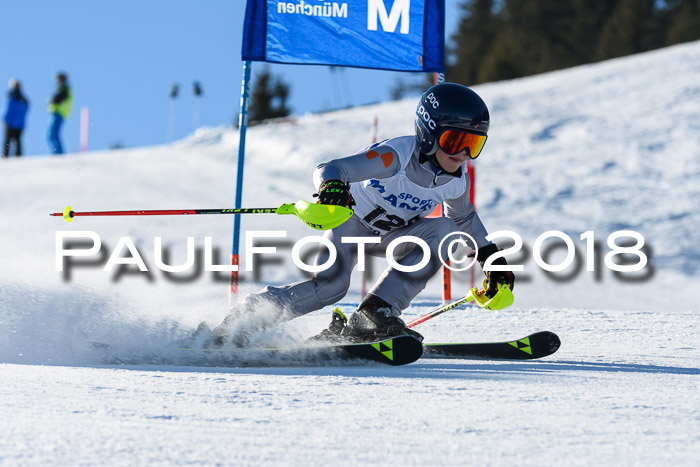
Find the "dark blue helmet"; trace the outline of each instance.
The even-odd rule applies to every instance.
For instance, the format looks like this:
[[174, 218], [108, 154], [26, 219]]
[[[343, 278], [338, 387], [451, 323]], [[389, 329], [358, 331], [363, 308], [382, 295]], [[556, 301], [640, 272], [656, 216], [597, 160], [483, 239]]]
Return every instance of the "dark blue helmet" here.
[[437, 151], [439, 138], [444, 131], [450, 129], [459, 129], [486, 135], [488, 131], [490, 120], [488, 108], [482, 99], [473, 91], [467, 87], [456, 83], [442, 83], [431, 87], [422, 96], [417, 107], [415, 124], [416, 138], [421, 152], [427, 155], [432, 155]]

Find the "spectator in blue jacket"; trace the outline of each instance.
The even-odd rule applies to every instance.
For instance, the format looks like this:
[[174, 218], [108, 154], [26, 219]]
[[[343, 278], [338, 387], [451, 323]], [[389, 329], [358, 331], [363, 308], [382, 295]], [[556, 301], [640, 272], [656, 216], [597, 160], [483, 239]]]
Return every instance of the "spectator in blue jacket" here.
[[15, 140], [15, 153], [18, 157], [22, 155], [21, 142], [21, 137], [24, 127], [29, 104], [27, 99], [21, 92], [21, 86], [19, 81], [15, 79], [11, 79], [9, 83], [10, 90], [8, 94], [8, 103], [4, 118], [5, 137], [3, 148], [3, 157], [9, 157], [11, 141]]
[[72, 104], [72, 95], [71, 90], [67, 82], [67, 75], [61, 72], [56, 75], [57, 87], [55, 92], [50, 101], [48, 110], [50, 115], [49, 121], [48, 136], [49, 146], [53, 154], [63, 154], [63, 148], [60, 139], [60, 129], [64, 121], [70, 113]]

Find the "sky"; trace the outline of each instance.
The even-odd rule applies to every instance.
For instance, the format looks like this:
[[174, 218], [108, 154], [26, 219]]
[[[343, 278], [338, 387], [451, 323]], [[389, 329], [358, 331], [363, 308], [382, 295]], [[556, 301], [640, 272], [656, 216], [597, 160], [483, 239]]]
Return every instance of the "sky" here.
[[[241, 42], [245, 0], [210, 0], [206, 1], [164, 0], [104, 2], [87, 0], [58, 1], [44, 0], [4, 1], [0, 2], [0, 43], [4, 44], [0, 65], [0, 89], [4, 89], [1, 101], [3, 113], [7, 105], [6, 86], [11, 77], [19, 79], [30, 102], [30, 111], [23, 138], [25, 156], [49, 153], [46, 137], [48, 101], [55, 88], [55, 74], [59, 71], [67, 72], [74, 96], [73, 111], [62, 130], [63, 144], [67, 151], [74, 152], [80, 149], [80, 109], [87, 106], [90, 115], [89, 150], [104, 150], [115, 146], [132, 147], [155, 145], [186, 137], [198, 126], [230, 125], [238, 119], [242, 71]], [[388, 100], [396, 79], [412, 80], [407, 74], [387, 71], [351, 69], [333, 72], [327, 67], [253, 63], [253, 77], [266, 66], [291, 86], [290, 107], [295, 114], [330, 110], [348, 105], [360, 105]], [[446, 38], [456, 29], [459, 9], [457, 0], [446, 0]], [[194, 81], [201, 83], [203, 93], [197, 102], [193, 92]], [[180, 94], [174, 104], [169, 97], [174, 84], [179, 84]], [[171, 131], [171, 114], [175, 117]]]

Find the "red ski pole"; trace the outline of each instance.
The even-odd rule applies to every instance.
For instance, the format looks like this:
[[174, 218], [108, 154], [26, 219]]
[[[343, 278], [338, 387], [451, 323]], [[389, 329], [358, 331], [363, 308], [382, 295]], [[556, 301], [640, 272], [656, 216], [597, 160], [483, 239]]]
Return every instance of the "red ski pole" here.
[[496, 294], [490, 298], [486, 296], [486, 280], [484, 280], [483, 289], [474, 288], [470, 289], [469, 293], [463, 298], [445, 305], [427, 314], [417, 318], [407, 323], [406, 326], [410, 328], [452, 309], [460, 306], [468, 302], [474, 301], [479, 307], [494, 311], [503, 309], [513, 304], [514, 298], [512, 292], [508, 284], [498, 284], [498, 290]]
[[452, 309], [474, 300], [474, 299], [471, 293], [465, 297], [461, 299], [447, 304], [429, 313], [415, 319], [407, 323], [406, 326], [410, 328]]
[[66, 207], [63, 212], [51, 213], [50, 216], [63, 217], [67, 222], [71, 222], [74, 217], [85, 216], [131, 216], [154, 215], [189, 215], [212, 214], [293, 214], [313, 229], [324, 230], [331, 229], [340, 225], [350, 218], [353, 214], [352, 210], [343, 206], [316, 204], [309, 203], [305, 201], [299, 201], [295, 203], [284, 204], [277, 208], [206, 209], [153, 210], [102, 211], [74, 212], [70, 206]]

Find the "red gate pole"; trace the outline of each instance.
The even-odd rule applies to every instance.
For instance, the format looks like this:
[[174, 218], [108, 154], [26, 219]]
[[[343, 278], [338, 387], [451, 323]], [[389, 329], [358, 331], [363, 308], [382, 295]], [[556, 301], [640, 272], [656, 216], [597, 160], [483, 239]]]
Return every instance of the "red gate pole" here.
[[[442, 299], [444, 304], [451, 301], [451, 271], [448, 266], [449, 266], [449, 261], [445, 261], [445, 266], [443, 266], [443, 288]], [[445, 77], [444, 73], [437, 73], [437, 72], [433, 74], [433, 81], [434, 85], [445, 82]], [[442, 205], [440, 207], [441, 211], [441, 215], [444, 216], [444, 209]]]
[[[468, 175], [470, 179], [470, 202], [476, 211], [475, 194], [476, 178], [474, 165], [469, 161], [467, 161], [467, 169]], [[475, 288], [475, 270], [473, 266], [470, 270], [471, 283], [470, 288]]]

